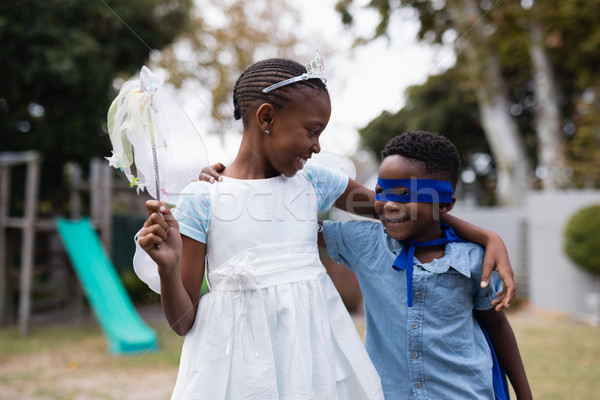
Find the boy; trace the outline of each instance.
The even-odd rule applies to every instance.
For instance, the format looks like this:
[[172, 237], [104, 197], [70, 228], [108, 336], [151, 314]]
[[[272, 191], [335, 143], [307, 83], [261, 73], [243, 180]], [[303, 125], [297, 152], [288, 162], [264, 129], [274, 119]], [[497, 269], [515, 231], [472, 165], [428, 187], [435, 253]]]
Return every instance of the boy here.
[[381, 377], [386, 399], [494, 399], [490, 349], [477, 320], [485, 327], [519, 399], [532, 398], [513, 332], [503, 312], [493, 311], [491, 303], [502, 283], [495, 273], [487, 288], [480, 287], [484, 249], [475, 244], [465, 242], [457, 237], [448, 225], [440, 225], [439, 216], [451, 210], [456, 200], [453, 195], [460, 167], [458, 152], [452, 143], [442, 136], [422, 131], [405, 133], [392, 139], [383, 150], [376, 192], [376, 211], [381, 223], [372, 221], [324, 222], [319, 239], [334, 260], [343, 263], [356, 273], [364, 298], [366, 325], [365, 346]]

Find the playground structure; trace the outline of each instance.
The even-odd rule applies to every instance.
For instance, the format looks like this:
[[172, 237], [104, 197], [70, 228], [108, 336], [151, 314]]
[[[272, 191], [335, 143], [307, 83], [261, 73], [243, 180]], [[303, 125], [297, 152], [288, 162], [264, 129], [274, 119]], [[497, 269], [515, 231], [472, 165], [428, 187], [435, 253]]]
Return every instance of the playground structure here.
[[89, 218], [83, 217], [75, 221], [59, 218], [57, 223], [59, 233], [88, 298], [107, 337], [110, 351], [116, 354], [137, 352], [156, 349], [156, 335], [141, 319], [137, 313], [108, 256], [104, 250], [102, 245]]
[[[90, 179], [87, 185], [82, 178], [81, 167], [76, 164], [69, 164], [70, 198], [70, 221], [63, 218], [37, 218], [39, 177], [41, 158], [37, 152], [0, 153], [0, 322], [4, 325], [10, 323], [12, 318], [14, 288], [10, 287], [11, 265], [7, 255], [12, 249], [7, 246], [8, 229], [22, 231], [18, 278], [18, 308], [17, 321], [21, 336], [29, 335], [31, 326], [33, 286], [36, 269], [35, 260], [36, 236], [42, 233], [59, 235], [80, 283], [71, 285], [73, 290], [66, 290], [67, 302], [74, 310], [75, 315], [80, 317], [83, 312], [83, 295], [85, 294], [107, 338], [111, 352], [117, 354], [156, 349], [156, 335], [139, 317], [110, 259], [112, 232], [111, 200], [113, 171], [104, 160], [93, 159], [90, 165]], [[9, 207], [11, 196], [10, 190], [11, 168], [26, 168], [23, 215], [19, 217], [11, 216]], [[90, 218], [82, 216], [81, 189], [90, 189]]]
[[[3, 324], [8, 320], [10, 296], [8, 296], [6, 252], [6, 228], [20, 228], [23, 234], [21, 256], [20, 283], [19, 291], [20, 295], [18, 317], [21, 335], [26, 336], [29, 332], [29, 328], [31, 304], [31, 285], [33, 270], [33, 260], [36, 224], [36, 208], [39, 180], [40, 156], [35, 152], [27, 152], [23, 153], [0, 153], [0, 320]], [[25, 206], [23, 217], [13, 218], [9, 216], [10, 184], [10, 168], [21, 164], [26, 164]], [[37, 228], [43, 229], [40, 223]]]

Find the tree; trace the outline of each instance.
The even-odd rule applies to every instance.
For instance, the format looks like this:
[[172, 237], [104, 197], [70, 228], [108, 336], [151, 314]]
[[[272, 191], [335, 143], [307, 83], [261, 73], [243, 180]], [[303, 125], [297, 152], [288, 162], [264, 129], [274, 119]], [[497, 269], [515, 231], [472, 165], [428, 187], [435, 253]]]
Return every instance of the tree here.
[[474, 96], [461, 82], [457, 68], [453, 67], [438, 75], [429, 76], [425, 84], [412, 86], [407, 89], [406, 105], [395, 114], [384, 112], [365, 127], [359, 130], [362, 146], [372, 151], [378, 156], [385, 145], [392, 137], [409, 130], [423, 130], [442, 134], [450, 139], [460, 150], [462, 167], [472, 172], [473, 180], [465, 189], [476, 194], [482, 204], [494, 204], [493, 190], [495, 183], [495, 175], [491, 173], [491, 164], [484, 165], [480, 164], [490, 152], [478, 115], [478, 106]]
[[534, 21], [529, 28], [529, 38], [530, 52], [534, 85], [534, 91], [538, 104], [538, 111], [535, 119], [537, 136], [539, 141], [538, 152], [538, 164], [543, 168], [544, 172], [541, 177], [544, 189], [557, 189], [565, 187], [567, 183], [567, 177], [564, 171], [566, 167], [566, 143], [561, 127], [561, 113], [559, 102], [558, 88], [554, 77], [554, 73], [545, 47], [543, 43], [543, 29], [539, 21]]
[[27, 0], [16, 4], [6, 1], [0, 2], [0, 58], [3, 62], [0, 77], [0, 131], [3, 137], [2, 150], [18, 151], [36, 149], [43, 154], [44, 162], [42, 172], [42, 194], [56, 198], [61, 182], [63, 164], [68, 161], [76, 161], [87, 167], [90, 157], [109, 155], [110, 143], [105, 130], [107, 110], [115, 94], [114, 79], [120, 76], [130, 76], [145, 63], [151, 51], [168, 45], [187, 26], [192, 0], [139, 0], [91, 2], [79, 0]]
[[[159, 65], [168, 72], [169, 80], [177, 88], [185, 87], [186, 92], [193, 91], [201, 97], [210, 99], [209, 109], [214, 124], [212, 129], [216, 134], [228, 129], [233, 120], [232, 90], [238, 77], [244, 69], [259, 59], [271, 56], [288, 57], [298, 48], [298, 34], [295, 29], [299, 26], [299, 17], [296, 10], [284, 0], [236, 0], [225, 2], [202, 0], [197, 2], [198, 12], [192, 18], [189, 29], [181, 35], [175, 43], [161, 52]], [[310, 54], [315, 49], [305, 51]]]
[[[478, 116], [477, 104], [473, 95], [460, 85], [457, 68], [451, 68], [441, 74], [429, 76], [425, 84], [412, 86], [406, 89], [406, 105], [395, 114], [384, 112], [377, 118], [359, 131], [364, 145], [378, 155], [389, 140], [398, 134], [410, 130], [425, 130], [437, 133], [442, 133], [460, 148], [466, 150], [461, 156], [474, 152], [489, 152], [489, 148], [484, 136]], [[463, 156], [463, 163], [467, 160]]]
[[500, 62], [485, 32], [485, 25], [476, 23], [484, 17], [478, 3], [474, 0], [464, 0], [451, 3], [449, 11], [454, 22], [453, 27], [461, 37], [463, 51], [468, 64], [472, 84], [479, 106], [482, 124], [496, 163], [497, 175], [496, 195], [500, 204], [517, 206], [523, 204], [526, 192], [529, 187], [530, 168], [521, 135], [517, 124], [510, 112], [510, 101], [508, 97], [508, 89], [502, 74]]
[[[555, 0], [543, 1], [503, 2], [489, 15], [495, 31], [491, 37], [500, 57], [503, 73], [511, 89], [511, 99], [518, 114], [524, 112], [517, 119], [529, 118], [534, 124], [520, 124], [525, 142], [535, 144], [536, 152], [529, 155], [533, 165], [537, 165], [536, 174], [543, 189], [559, 189], [573, 186], [582, 187], [582, 182], [598, 182], [599, 174], [589, 174], [590, 169], [597, 164], [589, 150], [584, 151], [589, 157], [574, 157], [574, 144], [582, 142], [581, 138], [598, 127], [592, 116], [584, 114], [600, 107], [598, 99], [591, 101], [594, 93], [598, 93], [598, 74], [597, 70], [600, 54], [597, 50], [600, 36], [592, 27], [600, 21], [600, 3], [596, 0], [579, 0], [568, 2]], [[595, 142], [591, 137], [583, 141], [598, 144], [600, 138], [596, 137]]]
[[559, 104], [563, 113], [562, 132], [567, 139], [567, 176], [576, 187], [600, 187], [600, 125], [600, 74], [598, 70], [600, 63], [600, 31], [594, 28], [600, 21], [600, 0], [575, 0], [567, 2], [553, 0], [535, 2], [531, 12], [543, 15], [544, 41], [547, 52], [554, 71], [559, 90]]
[[161, 68], [168, 82], [179, 88], [186, 85], [186, 91], [211, 99], [209, 107], [218, 128], [226, 127], [232, 120], [231, 92], [238, 75], [258, 57], [275, 54], [286, 57], [294, 51], [305, 51], [297, 45], [295, 29], [298, 21], [295, 11], [284, 0], [254, 1], [235, 0], [226, 2], [210, 0], [141, 0], [88, 2], [73, 0], [27, 0], [18, 7], [6, 2], [0, 3], [0, 57], [3, 61], [3, 73], [0, 77], [0, 129], [3, 139], [2, 150], [22, 150], [37, 149], [43, 153], [44, 160], [42, 196], [55, 195], [60, 184], [64, 162], [75, 161], [86, 167], [91, 157], [102, 157], [110, 154], [110, 144], [105, 126], [107, 110], [122, 82], [137, 73], [144, 64]]
[[518, 205], [522, 203], [529, 184], [528, 180], [530, 170], [521, 136], [517, 125], [510, 113], [510, 104], [507, 87], [503, 78], [498, 56], [491, 49], [491, 45], [485, 24], [480, 22], [485, 19], [478, 2], [471, 0], [454, 0], [443, 3], [439, 2], [412, 0], [403, 0], [398, 3], [383, 1], [370, 3], [381, 13], [381, 23], [376, 32], [377, 36], [383, 34], [387, 29], [394, 6], [410, 7], [416, 11], [421, 23], [419, 38], [431, 37], [433, 42], [442, 43], [444, 33], [452, 29], [460, 39], [456, 42], [457, 59], [463, 61], [462, 65], [465, 69], [463, 75], [471, 86], [479, 105], [481, 123], [496, 162], [497, 176], [496, 194], [500, 203], [507, 205]]
[[[458, 0], [438, 1], [404, 0], [396, 2], [383, 0], [369, 3], [380, 12], [381, 22], [375, 32], [375, 37], [386, 34], [394, 10], [405, 7], [415, 11], [421, 23], [419, 39], [435, 43], [444, 43], [444, 34], [454, 31], [456, 35], [457, 66], [470, 83], [478, 100], [481, 120], [498, 168], [498, 196], [501, 203], [510, 203], [513, 195], [528, 187], [530, 174], [527, 159], [527, 147], [533, 142], [528, 132], [532, 132], [537, 153], [530, 157], [530, 165], [537, 165], [543, 188], [551, 189], [566, 186], [570, 177], [568, 163], [576, 171], [571, 161], [567, 159], [567, 140], [581, 126], [582, 119], [589, 123], [590, 117], [582, 118], [577, 106], [583, 99], [598, 99], [598, 45], [600, 36], [593, 28], [600, 18], [600, 3], [595, 0], [579, 0], [572, 2], [562, 2], [557, 0], [521, 2], [530, 9], [525, 9], [517, 2]], [[337, 4], [345, 22], [352, 22], [351, 0], [345, 0]], [[522, 122], [524, 116], [534, 116], [535, 122], [532, 127]], [[594, 100], [595, 106], [586, 109], [597, 109], [598, 101]], [[581, 123], [574, 128], [576, 119]]]

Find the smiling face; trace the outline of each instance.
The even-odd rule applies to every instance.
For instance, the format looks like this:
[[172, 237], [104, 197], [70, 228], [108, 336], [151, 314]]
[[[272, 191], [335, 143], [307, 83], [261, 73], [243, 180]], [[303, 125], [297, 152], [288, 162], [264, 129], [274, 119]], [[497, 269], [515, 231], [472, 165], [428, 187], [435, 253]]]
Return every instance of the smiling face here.
[[[440, 226], [439, 215], [450, 210], [452, 205], [443, 204], [421, 203], [414, 202], [406, 203], [391, 201], [375, 201], [375, 208], [376, 212], [390, 236], [397, 240], [414, 240], [422, 242], [432, 240], [441, 237], [442, 233]], [[424, 162], [403, 157], [399, 155], [391, 155], [383, 159], [379, 171], [379, 177], [383, 179], [430, 179], [426, 173], [426, 166]], [[393, 190], [396, 194], [403, 195], [408, 194], [408, 188], [402, 187], [397, 187]], [[382, 188], [378, 186], [375, 191], [381, 194]]]
[[302, 169], [312, 154], [320, 152], [319, 138], [329, 121], [331, 113], [331, 105], [329, 96], [326, 91], [309, 88], [301, 88], [298, 92], [295, 100], [278, 110], [274, 110], [269, 123], [269, 134], [265, 138], [265, 156], [272, 169], [290, 178]]

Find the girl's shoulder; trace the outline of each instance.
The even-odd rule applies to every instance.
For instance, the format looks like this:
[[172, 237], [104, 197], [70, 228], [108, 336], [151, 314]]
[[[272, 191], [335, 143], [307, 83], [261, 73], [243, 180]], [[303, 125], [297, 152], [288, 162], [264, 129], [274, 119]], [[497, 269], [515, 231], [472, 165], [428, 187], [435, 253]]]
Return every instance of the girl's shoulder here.
[[297, 175], [303, 177], [311, 183], [313, 187], [328, 191], [341, 192], [337, 194], [341, 194], [348, 184], [349, 177], [341, 172], [324, 166], [307, 164]]
[[335, 170], [331, 168], [319, 165], [313, 164], [308, 164], [299, 172], [311, 180], [322, 180], [339, 179], [344, 176], [342, 172]]
[[219, 184], [217, 183], [212, 184], [204, 181], [190, 181], [185, 187], [179, 197], [178, 207], [183, 204], [196, 203], [203, 203], [210, 204], [210, 199], [209, 197], [211, 189], [211, 185]]
[[300, 172], [314, 189], [318, 200], [318, 209], [322, 212], [327, 212], [331, 207], [339, 196], [342, 195], [348, 184], [349, 180], [347, 176], [340, 172], [329, 168], [316, 165], [307, 164]]
[[184, 189], [184, 193], [186, 191], [198, 192], [199, 191], [206, 192], [210, 190], [210, 186], [219, 183], [212, 183], [204, 181], [198, 180], [195, 180], [188, 182]]

